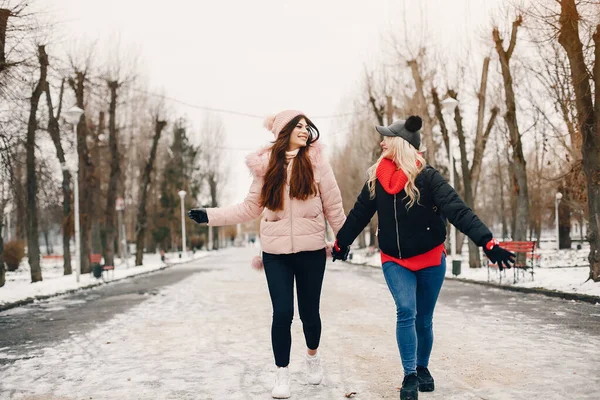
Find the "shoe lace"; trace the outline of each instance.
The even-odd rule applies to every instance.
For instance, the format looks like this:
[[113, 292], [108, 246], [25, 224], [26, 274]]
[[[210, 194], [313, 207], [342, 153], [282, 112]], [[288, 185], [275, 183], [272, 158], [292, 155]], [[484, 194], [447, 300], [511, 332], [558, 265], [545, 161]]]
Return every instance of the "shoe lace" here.
[[287, 383], [289, 379], [289, 375], [285, 369], [281, 368], [277, 371], [276, 377], [276, 381], [275, 386], [283, 385], [287, 384]]
[[431, 375], [428, 369], [429, 368], [423, 367], [422, 368], [418, 368], [418, 374], [424, 376], [428, 378], [432, 376]]
[[409, 375], [407, 375], [404, 377], [402, 385], [404, 386], [407, 382], [407, 381], [411, 380], [415, 379], [414, 380], [418, 379], [417, 376], [417, 374], [413, 373]]
[[318, 372], [319, 367], [320, 363], [320, 358], [317, 356], [313, 357], [307, 357], [308, 363], [309, 372], [314, 373]]

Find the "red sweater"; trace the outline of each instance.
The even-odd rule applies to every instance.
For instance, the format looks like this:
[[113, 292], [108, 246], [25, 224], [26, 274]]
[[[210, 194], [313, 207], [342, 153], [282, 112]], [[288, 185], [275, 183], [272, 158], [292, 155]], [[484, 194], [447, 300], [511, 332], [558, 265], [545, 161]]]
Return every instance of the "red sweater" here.
[[[417, 271], [426, 268], [440, 265], [441, 257], [446, 250], [443, 243], [421, 255], [400, 259], [381, 253], [381, 261], [382, 265], [386, 262], [390, 261], [395, 263], [412, 271]], [[396, 194], [403, 190], [408, 180], [408, 178], [402, 169], [397, 169], [395, 164], [391, 159], [383, 158], [376, 171], [376, 175], [380, 183], [386, 192], [390, 194]]]

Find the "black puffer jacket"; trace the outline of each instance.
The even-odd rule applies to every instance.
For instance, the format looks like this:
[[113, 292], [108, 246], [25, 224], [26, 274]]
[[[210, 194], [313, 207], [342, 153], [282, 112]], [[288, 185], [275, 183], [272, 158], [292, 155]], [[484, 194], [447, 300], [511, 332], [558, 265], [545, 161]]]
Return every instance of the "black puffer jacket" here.
[[350, 245], [370, 221], [375, 212], [378, 212], [378, 237], [380, 250], [387, 255], [398, 258], [406, 258], [425, 253], [444, 242], [446, 237], [446, 218], [479, 246], [483, 246], [494, 237], [486, 226], [463, 201], [458, 194], [447, 182], [436, 169], [428, 165], [416, 178], [415, 183], [420, 191], [420, 201], [407, 210], [408, 199], [404, 190], [394, 195], [386, 192], [379, 181], [376, 181], [375, 198], [371, 200], [366, 182], [353, 208], [350, 212], [344, 225], [336, 236], [340, 245]]

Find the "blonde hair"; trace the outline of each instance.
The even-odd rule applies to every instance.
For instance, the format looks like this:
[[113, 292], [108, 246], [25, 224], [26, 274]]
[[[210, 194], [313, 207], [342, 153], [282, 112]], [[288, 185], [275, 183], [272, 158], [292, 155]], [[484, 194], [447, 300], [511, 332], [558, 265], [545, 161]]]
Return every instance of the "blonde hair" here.
[[399, 137], [386, 137], [383, 138], [388, 150], [384, 151], [375, 164], [370, 167], [367, 171], [368, 177], [368, 185], [371, 200], [375, 198], [375, 192], [376, 170], [383, 158], [390, 158], [395, 164], [398, 169], [402, 169], [405, 173], [408, 179], [405, 189], [407, 195], [405, 198], [410, 198], [406, 208], [412, 207], [416, 203], [418, 204], [420, 197], [420, 192], [415, 184], [415, 180], [419, 173], [424, 169], [426, 162], [421, 153], [424, 150], [417, 150], [405, 140]]

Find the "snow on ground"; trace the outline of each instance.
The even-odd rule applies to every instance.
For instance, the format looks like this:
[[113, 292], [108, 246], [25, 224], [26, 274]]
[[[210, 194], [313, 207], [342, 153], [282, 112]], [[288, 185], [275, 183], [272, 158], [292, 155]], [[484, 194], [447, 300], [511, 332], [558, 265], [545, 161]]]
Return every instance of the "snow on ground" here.
[[[468, 267], [468, 246], [464, 246], [461, 261], [461, 273], [455, 278], [496, 283], [532, 288], [540, 288], [563, 292], [590, 295], [600, 297], [600, 284], [592, 281], [586, 281], [589, 273], [589, 264], [587, 259], [589, 252], [589, 245], [584, 245], [582, 249], [558, 250], [551, 248], [552, 243], [542, 243], [542, 247], [535, 252], [540, 254], [539, 268], [534, 268], [533, 282], [530, 273], [523, 274], [519, 271], [516, 284], [514, 275], [515, 271], [511, 269], [500, 273], [495, 269], [490, 269], [488, 277], [488, 270], [482, 262], [483, 268], [479, 269], [472, 269]], [[352, 251], [352, 263], [363, 264], [377, 267], [381, 267], [380, 253], [371, 251], [367, 249], [357, 249]], [[452, 268], [448, 261], [447, 276], [452, 277]]]
[[[174, 268], [193, 268], [199, 272], [158, 292], [155, 296], [85, 333], [74, 332], [70, 338], [45, 349], [39, 356], [22, 359], [0, 370], [0, 399], [204, 399], [270, 399], [274, 369], [269, 337], [272, 311], [264, 274], [253, 271], [247, 264], [255, 253], [248, 250], [229, 251], [220, 259], [211, 258]], [[436, 310], [436, 340], [430, 366], [436, 379], [436, 391], [419, 395], [425, 400], [476, 400], [596, 398], [600, 379], [597, 374], [600, 339], [592, 335], [584, 337], [559, 325], [541, 324], [528, 314], [512, 313], [503, 305], [488, 303], [479, 292], [476, 299], [460, 295], [456, 301], [440, 302]], [[303, 368], [304, 342], [301, 323], [296, 312], [292, 329], [293, 343], [290, 368], [292, 373], [292, 398], [317, 400], [344, 399], [346, 393], [357, 392], [356, 399], [398, 399], [397, 387], [401, 381], [400, 361], [395, 340], [395, 306], [383, 279], [378, 271], [335, 262], [328, 265], [321, 304], [323, 331], [321, 348], [325, 370], [325, 380], [319, 387], [307, 384]], [[544, 299], [527, 296], [523, 300], [537, 307]], [[491, 296], [495, 289], [485, 289], [484, 294]], [[451, 290], [461, 291], [460, 285]]]
[[[31, 283], [30, 269], [26, 259], [21, 264], [18, 270], [6, 273], [6, 283], [0, 290], [0, 306], [38, 296], [50, 296], [78, 289], [102, 284], [104, 280], [95, 278], [92, 274], [82, 274], [78, 283], [74, 273], [70, 275], [63, 275], [63, 258], [53, 258], [51, 259], [43, 259], [41, 263], [43, 281]], [[134, 257], [129, 258], [129, 264], [121, 263], [119, 258], [114, 259], [116, 265], [113, 278], [113, 271], [104, 272], [107, 281], [120, 279], [161, 269], [168, 264], [176, 264], [204, 257], [210, 253], [204, 251], [198, 251], [193, 254], [189, 253], [180, 258], [177, 253], [166, 253], [166, 264], [162, 262], [159, 254], [144, 254], [143, 266], [134, 266]]]

